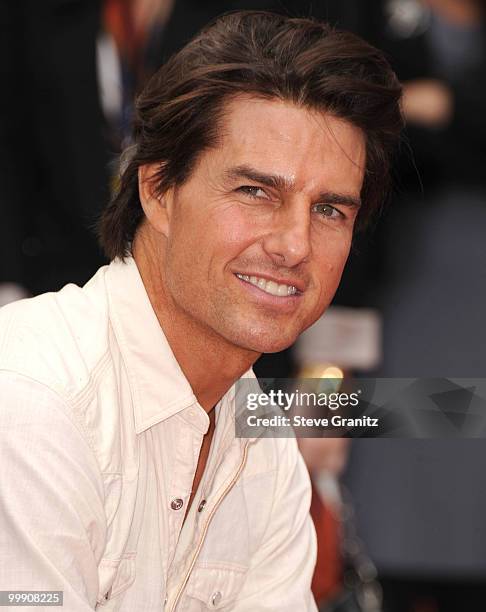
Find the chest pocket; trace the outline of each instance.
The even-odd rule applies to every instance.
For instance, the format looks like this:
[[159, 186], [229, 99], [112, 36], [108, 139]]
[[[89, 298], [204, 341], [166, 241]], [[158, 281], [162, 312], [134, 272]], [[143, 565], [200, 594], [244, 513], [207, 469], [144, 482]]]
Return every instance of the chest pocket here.
[[[96, 608], [108, 612], [115, 612], [119, 610], [127, 590], [134, 583], [136, 576], [136, 551], [144, 513], [147, 477], [127, 479], [117, 475], [106, 475], [104, 479], [105, 495], [105, 510], [111, 535], [105, 549], [106, 557], [103, 557], [98, 567], [99, 589]], [[125, 518], [131, 516], [131, 521]]]
[[136, 557], [135, 553], [128, 553], [117, 559], [102, 559], [98, 567], [99, 583], [99, 589], [96, 610], [100, 609], [104, 612], [116, 612], [121, 604], [125, 593], [129, 587], [133, 584], [136, 574]]
[[185, 592], [184, 603], [179, 609], [185, 612], [198, 612], [206, 610], [223, 610], [227, 609], [234, 604], [243, 586], [246, 576], [246, 571], [238, 569], [227, 569], [200, 567], [196, 567], [192, 573]]

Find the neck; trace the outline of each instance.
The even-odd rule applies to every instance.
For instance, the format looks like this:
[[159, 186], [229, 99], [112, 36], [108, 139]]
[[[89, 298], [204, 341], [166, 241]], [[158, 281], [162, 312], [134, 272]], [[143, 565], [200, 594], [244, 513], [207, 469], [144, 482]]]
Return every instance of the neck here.
[[254, 363], [260, 354], [231, 344], [208, 327], [192, 319], [179, 307], [172, 300], [164, 279], [163, 268], [163, 254], [143, 232], [138, 232], [133, 244], [133, 255], [152, 306], [173, 353], [181, 369], [191, 386], [200, 404], [208, 413], [229, 389]]

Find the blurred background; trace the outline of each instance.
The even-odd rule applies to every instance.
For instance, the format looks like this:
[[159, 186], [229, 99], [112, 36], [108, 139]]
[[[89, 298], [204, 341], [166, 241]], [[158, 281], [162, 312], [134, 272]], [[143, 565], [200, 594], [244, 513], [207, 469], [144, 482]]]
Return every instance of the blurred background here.
[[[133, 99], [149, 76], [213, 17], [234, 9], [272, 9], [294, 16], [312, 16], [357, 33], [384, 50], [404, 85], [403, 111], [408, 125], [395, 170], [396, 180], [392, 198], [376, 226], [365, 235], [357, 235], [340, 290], [331, 309], [287, 352], [264, 356], [255, 368], [259, 376], [322, 376], [331, 371], [357, 376], [416, 377], [484, 377], [486, 358], [486, 84], [485, 2], [476, 0], [336, 0], [244, 2], [173, 0], [11, 0], [0, 3], [0, 61], [3, 87], [0, 99], [0, 305], [24, 297], [58, 289], [68, 282], [85, 283], [104, 262], [92, 228], [115, 183], [119, 152], [129, 145]], [[327, 440], [301, 440], [301, 449], [311, 472], [314, 488], [312, 512], [319, 538], [319, 557], [313, 588], [322, 610], [404, 612], [475, 612], [486, 608], [486, 447], [481, 440]]]

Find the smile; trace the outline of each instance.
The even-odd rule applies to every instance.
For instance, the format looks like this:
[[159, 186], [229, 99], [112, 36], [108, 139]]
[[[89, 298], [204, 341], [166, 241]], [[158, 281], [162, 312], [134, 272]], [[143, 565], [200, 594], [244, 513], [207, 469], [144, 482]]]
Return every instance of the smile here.
[[297, 287], [284, 284], [279, 284], [274, 281], [255, 276], [250, 276], [238, 273], [235, 275], [240, 279], [253, 285], [268, 294], [279, 297], [286, 297], [294, 295], [298, 293]]

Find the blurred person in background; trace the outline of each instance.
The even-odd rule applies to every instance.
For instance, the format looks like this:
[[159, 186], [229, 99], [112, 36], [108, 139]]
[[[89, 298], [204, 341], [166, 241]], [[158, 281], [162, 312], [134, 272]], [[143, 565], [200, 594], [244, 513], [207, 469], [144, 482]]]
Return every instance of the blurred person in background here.
[[103, 109], [110, 125], [111, 146], [118, 155], [130, 142], [131, 131], [135, 98], [147, 80], [163, 62], [158, 51], [162, 40], [167, 36], [166, 23], [174, 7], [174, 0], [104, 0], [102, 26], [98, 40], [98, 71]]
[[[389, 377], [484, 377], [486, 358], [486, 327], [483, 321], [486, 308], [486, 99], [486, 46], [484, 4], [470, 0], [401, 0], [374, 3], [359, 11], [358, 30], [386, 52], [404, 85], [403, 105], [411, 153], [402, 155], [400, 172], [401, 190], [381, 224], [376, 246], [384, 264], [375, 275], [375, 302], [381, 309], [384, 326], [383, 364], [377, 374]], [[347, 478], [357, 505], [358, 527], [379, 570], [384, 591], [386, 612], [458, 612], [483, 609], [486, 596], [484, 577], [486, 573], [486, 449], [482, 440], [354, 440]]]
[[2, 214], [0, 237], [0, 305], [25, 296], [58, 289], [68, 282], [83, 284], [105, 260], [98, 246], [93, 228], [112, 187], [110, 163], [126, 144], [131, 125], [134, 96], [155, 68], [150, 62], [152, 44], [157, 44], [172, 6], [171, 0], [20, 0], [0, 4], [0, 61], [3, 77], [3, 93], [0, 106], [0, 203]]
[[2, 218], [0, 233], [0, 304], [27, 295], [58, 289], [68, 282], [84, 283], [104, 261], [91, 228], [108, 196], [108, 151], [104, 119], [100, 105], [96, 66], [96, 40], [100, 26], [101, 3], [95, 0], [20, 0], [0, 3], [0, 64], [2, 68], [2, 94], [0, 104], [0, 207]]

